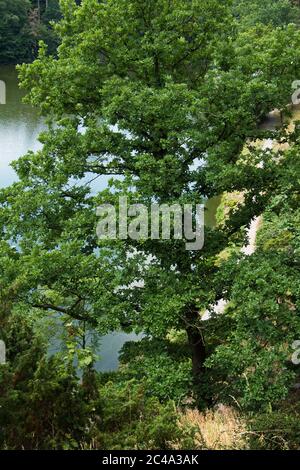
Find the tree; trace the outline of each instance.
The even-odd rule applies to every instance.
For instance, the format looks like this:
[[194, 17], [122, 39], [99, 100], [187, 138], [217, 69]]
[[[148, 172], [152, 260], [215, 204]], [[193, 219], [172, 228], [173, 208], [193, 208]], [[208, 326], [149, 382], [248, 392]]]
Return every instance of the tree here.
[[0, 63], [14, 63], [17, 61], [23, 61], [30, 60], [32, 56], [33, 39], [30, 35], [30, 29], [28, 19], [29, 10], [31, 5], [29, 0], [17, 0], [13, 2], [6, 0], [1, 0], [0, 5], [0, 41], [1, 45], [0, 52]]
[[61, 17], [59, 4], [59, 0], [46, 0], [43, 5], [40, 1], [36, 6], [37, 8], [33, 9], [32, 12], [33, 16], [35, 16], [35, 22], [31, 20], [31, 24], [36, 40], [36, 53], [38, 49], [38, 44], [39, 40], [43, 40], [47, 45], [49, 54], [55, 54], [59, 44], [59, 40], [56, 34], [52, 25], [54, 22], [58, 22]]
[[[263, 224], [258, 234], [256, 253], [250, 257], [239, 256], [239, 262], [230, 260], [229, 265], [224, 267], [222, 282], [228, 281], [228, 299], [230, 303], [224, 315], [231, 328], [223, 331], [222, 344], [218, 346], [209, 360], [209, 364], [218, 376], [217, 398], [232, 396], [242, 405], [253, 410], [262, 408], [266, 410], [279, 405], [288, 395], [295, 383], [299, 370], [292, 362], [294, 342], [298, 340], [300, 331], [299, 306], [300, 294], [299, 285], [300, 271], [299, 248], [300, 232], [299, 192], [299, 127], [290, 136], [282, 132], [281, 141], [289, 144], [289, 148], [284, 150], [280, 147], [273, 150], [253, 150], [252, 165], [257, 161], [264, 162], [265, 171], [270, 172], [272, 179], [265, 189], [269, 193], [268, 204], [263, 214]], [[229, 282], [233, 277], [235, 282]]]
[[[258, 172], [256, 167], [237, 164], [247, 137], [259, 135], [258, 125], [266, 112], [287, 102], [290, 94], [290, 79], [300, 62], [297, 52], [300, 38], [298, 30], [291, 25], [288, 30], [274, 30], [265, 26], [237, 38], [228, 1], [206, 0], [169, 2], [165, 0], [142, 2], [86, 0], [80, 7], [70, 0], [63, 1], [63, 18], [57, 27], [61, 40], [58, 58], [48, 57], [42, 44], [38, 60], [20, 69], [22, 84], [29, 92], [28, 99], [43, 110], [56, 125], [40, 137], [44, 148], [35, 154], [30, 153], [14, 164], [20, 181], [0, 194], [2, 236], [19, 244], [15, 252], [15, 303], [22, 302], [46, 312], [55, 311], [91, 325], [103, 333], [120, 327], [142, 331], [156, 338], [164, 338], [172, 329], [185, 330], [189, 344], [195, 384], [199, 385], [202, 379], [207, 351], [205, 340], [205, 325], [200, 315], [216, 301], [226, 295], [227, 286], [218, 281], [219, 253], [232, 242], [243, 243], [243, 227], [264, 210], [269, 198], [262, 192], [270, 178], [269, 172]], [[206, 227], [204, 250], [186, 252], [184, 241], [160, 240], [98, 242], [96, 234], [96, 207], [103, 202], [118, 203], [118, 195], [127, 195], [129, 200], [149, 204], [154, 200], [160, 203], [195, 203], [229, 190], [245, 191], [245, 204], [224, 230]], [[92, 192], [89, 182], [110, 175], [123, 175], [122, 181], [116, 179], [107, 190]], [[274, 62], [276, 39], [283, 52]], [[255, 47], [252, 55], [249, 47], [249, 37]], [[135, 287], [142, 280], [142, 288]]]
[[84, 377], [81, 383], [77, 373], [72, 364], [72, 356], [66, 359], [62, 353], [48, 357], [46, 344], [41, 333], [37, 328], [36, 320], [29, 310], [9, 311], [8, 305], [2, 305], [0, 316], [0, 338], [5, 340], [7, 347], [7, 363], [0, 366], [0, 450], [14, 450], [21, 449], [30, 450], [119, 449], [164, 449], [176, 447], [185, 448], [192, 445], [193, 431], [178, 425], [178, 419], [173, 402], [169, 401], [162, 405], [156, 397], [147, 396], [142, 382], [128, 381], [121, 383], [101, 383], [98, 376], [94, 373], [93, 384]]
[[58, 39], [53, 30], [51, 22], [59, 20], [60, 16], [59, 0], [36, 1], [26, 0], [17, 0], [13, 2], [6, 0], [1, 0], [0, 5], [0, 63], [7, 64], [13, 64], [32, 61], [36, 55], [38, 47], [38, 42], [41, 38], [49, 45], [49, 52], [54, 54], [58, 45]]
[[276, 27], [281, 26], [285, 26], [291, 23], [299, 24], [300, 16], [300, 10], [289, 0], [268, 0], [261, 2], [258, 0], [234, 0], [233, 5], [234, 9], [234, 13], [239, 23], [239, 27], [242, 29], [246, 29], [250, 27], [253, 27], [260, 23], [267, 25], [270, 24]]
[[47, 348], [45, 342], [36, 329], [36, 321], [30, 315], [29, 311], [9, 312], [7, 305], [1, 311], [0, 321], [1, 329], [1, 339], [5, 340], [7, 351], [7, 363], [0, 366], [0, 417], [1, 421], [0, 438], [0, 446], [2, 450], [9, 449], [77, 448], [80, 440], [84, 441], [84, 427], [92, 412], [79, 386], [75, 371], [72, 365], [64, 363], [60, 357], [47, 358]]

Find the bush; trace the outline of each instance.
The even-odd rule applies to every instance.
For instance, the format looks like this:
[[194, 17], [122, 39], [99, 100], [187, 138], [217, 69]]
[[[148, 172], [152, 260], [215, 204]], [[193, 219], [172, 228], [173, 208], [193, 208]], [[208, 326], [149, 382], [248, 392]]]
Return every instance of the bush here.
[[147, 397], [145, 394], [145, 386], [133, 380], [124, 384], [109, 382], [100, 389], [101, 403], [103, 412], [100, 429], [98, 433], [98, 448], [112, 450], [117, 449], [121, 450], [136, 449], [156, 449], [160, 450], [176, 448], [193, 448], [194, 442], [194, 433], [192, 428], [179, 426], [177, 412], [173, 402], [169, 402], [161, 404], [156, 397]]
[[251, 449], [264, 450], [300, 450], [300, 414], [281, 411], [275, 411], [275, 412], [258, 415], [255, 416], [250, 422], [249, 444]]
[[167, 340], [161, 340], [144, 338], [141, 342], [129, 342], [124, 345], [120, 358], [121, 362], [120, 371], [118, 375], [120, 381], [135, 379], [144, 383], [146, 396], [155, 396], [162, 402], [166, 402], [172, 400], [178, 405], [182, 404], [186, 398], [191, 396], [193, 392], [193, 387], [191, 369], [191, 361], [186, 352], [186, 344], [173, 343]]

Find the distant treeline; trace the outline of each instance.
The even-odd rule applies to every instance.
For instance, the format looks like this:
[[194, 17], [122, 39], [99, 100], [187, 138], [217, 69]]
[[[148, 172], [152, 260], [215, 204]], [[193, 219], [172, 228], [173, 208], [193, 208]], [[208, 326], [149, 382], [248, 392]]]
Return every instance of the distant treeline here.
[[37, 52], [39, 40], [43, 40], [48, 44], [50, 52], [55, 52], [58, 44], [58, 38], [51, 25], [51, 21], [57, 21], [60, 17], [60, 13], [59, 0], [0, 0], [0, 64], [7, 64], [32, 61], [35, 57]]
[[[30, 62], [37, 56], [38, 44], [39, 40], [43, 40], [47, 43], [49, 53], [55, 53], [57, 47], [59, 43], [59, 39], [52, 26], [51, 22], [59, 20], [61, 16], [59, 2], [59, 0], [0, 0], [0, 64], [12, 64], [24, 62]], [[275, 26], [283, 26], [289, 23], [299, 23], [299, 10], [300, 0], [259, 0], [233, 0], [233, 13], [238, 21], [238, 27], [241, 29], [246, 29], [259, 23], [268, 24]], [[73, 0], [75, 3], [80, 4], [82, 0]]]
[[253, 27], [259, 24], [268, 24], [274, 27], [281, 27], [291, 23], [300, 24], [299, 12], [300, 0], [233, 0], [233, 9], [235, 17], [237, 18], [240, 29], [244, 30], [250, 27]]

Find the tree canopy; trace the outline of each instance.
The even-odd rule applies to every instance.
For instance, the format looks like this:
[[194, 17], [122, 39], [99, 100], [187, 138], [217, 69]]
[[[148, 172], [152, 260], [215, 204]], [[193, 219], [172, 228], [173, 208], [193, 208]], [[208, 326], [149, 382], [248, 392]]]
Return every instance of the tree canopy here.
[[38, 40], [42, 39], [48, 44], [50, 52], [54, 53], [58, 44], [57, 39], [50, 24], [53, 21], [57, 21], [60, 17], [59, 0], [41, 0], [38, 2], [34, 0], [18, 0], [14, 1], [6, 0], [1, 0], [0, 5], [0, 64], [13, 64], [32, 61], [36, 56], [38, 45]]
[[[292, 346], [299, 331], [299, 197], [298, 128], [288, 133], [286, 128], [265, 131], [260, 125], [267, 113], [276, 108], [288, 117], [293, 83], [300, 66], [300, 32], [296, 23], [297, 9], [285, 1], [265, 2], [260, 10], [254, 0], [246, 15], [244, 2], [229, 2], [225, 0], [151, 0], [144, 2], [137, 0], [85, 0], [79, 6], [74, 0], [61, 1], [62, 17], [55, 28], [60, 43], [57, 54], [50, 54], [42, 41], [36, 61], [19, 67], [22, 87], [27, 89], [27, 101], [39, 107], [48, 119], [48, 128], [40, 137], [43, 149], [27, 154], [12, 164], [20, 181], [0, 191], [0, 225], [2, 241], [0, 247], [0, 301], [15, 311], [30, 311], [32, 315], [57, 315], [71, 328], [93, 329], [102, 334], [119, 329], [144, 333], [146, 337], [137, 345], [127, 345], [122, 356], [123, 366], [114, 385], [106, 385], [108, 392], [132, 380], [142, 382], [146, 396], [156, 395], [156, 410], [171, 398], [182, 402], [191, 395], [199, 406], [233, 399], [245, 409], [266, 409], [286, 397], [296, 377], [296, 370], [290, 361]], [[194, 204], [232, 193], [240, 195], [216, 226], [206, 224], [203, 250], [186, 251], [184, 240], [99, 240], [96, 231], [98, 206], [106, 202], [118, 207], [120, 195], [149, 207], [153, 201], [168, 204]], [[262, 215], [263, 219], [255, 253], [249, 256], [240, 251], [247, 241], [247, 231], [253, 218]], [[287, 146], [268, 149], [253, 144], [260, 139], [274, 139]], [[215, 315], [213, 306], [220, 300], [228, 301], [222, 315]], [[88, 359], [85, 369], [90, 370], [92, 362]], [[166, 373], [157, 378], [157, 368]], [[210, 318], [204, 322], [203, 315], [208, 312]]]

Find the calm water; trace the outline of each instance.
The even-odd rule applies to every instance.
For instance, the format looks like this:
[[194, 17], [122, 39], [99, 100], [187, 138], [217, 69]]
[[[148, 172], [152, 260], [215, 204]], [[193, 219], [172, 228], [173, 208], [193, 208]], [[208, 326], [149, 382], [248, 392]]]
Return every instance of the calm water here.
[[43, 128], [42, 120], [38, 116], [36, 112], [28, 105], [21, 104], [22, 93], [18, 88], [16, 71], [11, 67], [0, 67], [0, 79], [6, 83], [6, 105], [0, 105], [0, 187], [6, 186], [13, 182], [17, 177], [9, 165], [10, 162], [25, 154], [29, 149], [33, 150], [37, 150], [40, 145], [37, 140], [37, 136]]

